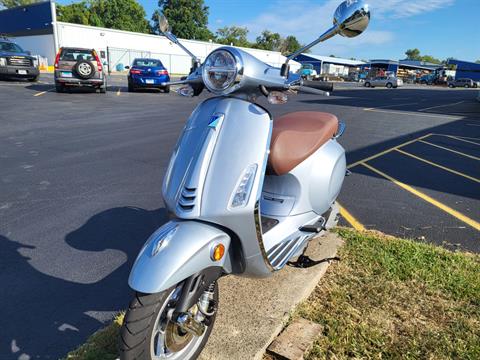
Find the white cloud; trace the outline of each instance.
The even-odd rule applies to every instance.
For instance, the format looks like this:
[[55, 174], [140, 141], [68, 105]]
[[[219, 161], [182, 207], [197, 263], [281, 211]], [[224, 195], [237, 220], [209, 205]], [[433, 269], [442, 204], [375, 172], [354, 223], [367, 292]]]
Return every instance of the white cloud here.
[[370, 5], [372, 12], [376, 16], [384, 18], [403, 18], [410, 17], [433, 11], [453, 5], [455, 0], [385, 0], [369, 0], [368, 2]]
[[[336, 7], [340, 4], [340, 0], [328, 0], [319, 4], [306, 0], [300, 0], [292, 2], [288, 2], [277, 0], [266, 13], [260, 14], [251, 21], [242, 25], [248, 27], [251, 41], [265, 29], [279, 33], [284, 36], [295, 35], [303, 44], [311, 41], [332, 25], [332, 17]], [[365, 0], [370, 6], [372, 17], [372, 25], [377, 20], [384, 20], [411, 17], [452, 5], [455, 0]], [[343, 38], [339, 36], [317, 46], [318, 50], [322, 53], [351, 56], [356, 48], [368, 46], [377, 46], [393, 42], [395, 37], [394, 33], [376, 28], [371, 26], [366, 32], [353, 40]]]

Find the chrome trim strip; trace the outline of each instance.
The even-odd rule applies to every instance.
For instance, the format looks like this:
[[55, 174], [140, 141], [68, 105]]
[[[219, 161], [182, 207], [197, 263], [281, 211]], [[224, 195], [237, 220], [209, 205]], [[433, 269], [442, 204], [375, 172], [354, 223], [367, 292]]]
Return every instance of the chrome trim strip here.
[[346, 128], [345, 122], [339, 121], [338, 129], [336, 134], [333, 137], [333, 139], [336, 139], [342, 136]]
[[255, 223], [257, 238], [262, 255], [264, 260], [267, 267], [271, 272], [275, 271], [275, 270], [269, 260], [268, 257], [267, 253], [264, 246], [263, 239], [263, 235], [261, 223], [261, 216], [260, 212], [259, 201], [257, 200], [255, 204], [254, 215]]

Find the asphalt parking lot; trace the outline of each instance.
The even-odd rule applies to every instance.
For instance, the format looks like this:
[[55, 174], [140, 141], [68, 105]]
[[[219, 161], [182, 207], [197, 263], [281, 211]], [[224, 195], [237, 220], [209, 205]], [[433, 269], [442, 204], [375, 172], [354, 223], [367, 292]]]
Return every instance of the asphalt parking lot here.
[[[82, 91], [60, 94], [55, 93], [51, 76], [46, 75], [36, 84], [0, 81], [0, 281], [3, 290], [0, 299], [0, 359], [18, 359], [23, 354], [33, 359], [56, 359], [82, 342], [128, 303], [130, 294], [127, 284], [128, 272], [138, 251], [149, 234], [167, 219], [160, 193], [163, 174], [172, 148], [185, 120], [196, 105], [208, 95], [192, 99], [156, 92], [126, 93], [126, 79], [117, 76], [110, 80], [107, 95]], [[392, 90], [340, 85], [331, 98], [309, 95], [293, 96], [286, 105], [268, 106], [274, 116], [297, 110], [314, 110], [331, 112], [347, 123], [347, 131], [340, 140], [347, 150], [347, 159], [352, 175], [347, 177], [339, 201], [344, 209], [342, 222], [391, 234], [435, 243], [480, 253], [480, 103], [474, 100], [479, 91], [412, 86]]]

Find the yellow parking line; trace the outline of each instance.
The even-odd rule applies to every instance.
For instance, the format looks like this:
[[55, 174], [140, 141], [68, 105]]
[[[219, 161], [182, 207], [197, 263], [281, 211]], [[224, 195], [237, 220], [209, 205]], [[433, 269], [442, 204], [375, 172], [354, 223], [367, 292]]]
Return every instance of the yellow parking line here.
[[444, 136], [455, 139], [461, 141], [472, 144], [479, 145], [480, 147], [480, 143], [469, 140], [464, 139], [456, 136], [448, 135], [444, 135]]
[[451, 208], [425, 194], [402, 182], [365, 163], [361, 164], [366, 167], [370, 170], [387, 179], [391, 181], [405, 190], [419, 197], [425, 201], [446, 212], [452, 216], [465, 223], [477, 230], [480, 231], [480, 223], [474, 220]]
[[406, 142], [390, 148], [371, 156], [358, 161], [347, 166], [347, 168], [351, 168], [361, 164], [367, 161], [369, 161], [376, 158], [386, 154], [401, 147], [408, 145], [421, 140], [428, 137], [432, 135], [433, 134], [428, 134]]
[[345, 219], [355, 230], [360, 231], [365, 231], [366, 229], [355, 217], [342, 206], [337, 202], [340, 208], [340, 215], [345, 218]]
[[452, 173], [466, 178], [476, 182], [480, 183], [480, 179], [479, 179], [457, 171], [444, 166], [430, 161], [422, 158], [410, 153], [400, 149], [395, 149], [396, 151], [413, 158], [420, 161], [424, 162], [428, 164], [439, 168]]
[[[437, 133], [433, 133], [431, 134], [437, 136], [452, 137], [460, 140], [461, 139], [465, 139], [477, 141], [480, 141], [480, 138], [475, 137], [471, 137], [455, 135], [443, 134]], [[480, 124], [478, 125], [479, 127], [480, 125]], [[469, 125], [468, 123], [467, 125]]]
[[476, 157], [472, 155], [466, 154], [462, 152], [445, 147], [435, 144], [422, 140], [418, 140], [421, 142], [432, 146], [446, 150], [463, 156], [476, 160], [480, 160], [480, 158]]
[[42, 91], [44, 92], [40, 92], [33, 95], [34, 96], [36, 97], [39, 96], [43, 95], [49, 91]]

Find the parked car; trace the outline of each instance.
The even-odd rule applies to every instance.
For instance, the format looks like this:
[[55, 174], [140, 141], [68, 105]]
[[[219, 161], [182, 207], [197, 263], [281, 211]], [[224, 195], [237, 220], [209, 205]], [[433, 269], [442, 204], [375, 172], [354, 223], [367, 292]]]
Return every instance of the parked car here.
[[476, 88], [478, 87], [478, 83], [473, 81], [472, 79], [466, 78], [459, 78], [461, 79], [452, 80], [447, 82], [448, 87], [452, 88], [459, 87], [472, 88]]
[[38, 61], [35, 57], [31, 56], [30, 52], [24, 50], [17, 44], [5, 37], [0, 37], [0, 78], [26, 79], [29, 81], [34, 82], [38, 81], [39, 75]]
[[71, 87], [87, 87], [97, 89], [102, 93], [106, 93], [107, 83], [102, 62], [94, 49], [68, 47], [61, 48], [56, 56], [54, 67], [55, 68], [54, 75], [56, 91], [60, 93]]
[[318, 78], [318, 74], [316, 70], [314, 68], [312, 64], [305, 63], [307, 64], [302, 64], [302, 65], [298, 72], [303, 79], [309, 80], [313, 80]]
[[132, 66], [127, 66], [124, 68], [129, 69], [128, 78], [128, 91], [133, 92], [139, 88], [152, 88], [161, 89], [167, 94], [170, 90], [170, 86], [163, 86], [162, 83], [169, 82], [170, 78], [169, 73], [160, 60], [147, 58], [138, 58], [133, 61]]
[[390, 88], [396, 88], [403, 85], [403, 80], [396, 77], [379, 76], [381, 77], [376, 77], [372, 79], [369, 79], [365, 80], [364, 85], [366, 87], [372, 87], [380, 86]]

